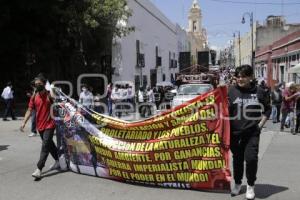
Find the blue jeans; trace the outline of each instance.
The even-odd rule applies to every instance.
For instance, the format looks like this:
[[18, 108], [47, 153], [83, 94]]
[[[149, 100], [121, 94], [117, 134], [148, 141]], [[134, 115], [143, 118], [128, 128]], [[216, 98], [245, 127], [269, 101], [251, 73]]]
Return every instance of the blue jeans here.
[[281, 106], [282, 105], [272, 105], [272, 109], [271, 116], [272, 121], [275, 123], [280, 121]]
[[110, 99], [108, 99], [108, 108], [109, 116], [112, 116], [112, 100]]

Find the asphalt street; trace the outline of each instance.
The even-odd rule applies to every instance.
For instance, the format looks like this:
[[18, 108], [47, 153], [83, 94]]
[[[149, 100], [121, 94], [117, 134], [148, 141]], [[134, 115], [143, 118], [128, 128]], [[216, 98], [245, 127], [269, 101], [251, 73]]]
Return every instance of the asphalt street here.
[[[46, 172], [40, 181], [34, 181], [31, 175], [35, 168], [39, 155], [41, 142], [39, 137], [28, 138], [29, 128], [28, 125], [25, 133], [21, 133], [18, 128], [21, 124], [20, 120], [16, 121], [0, 122], [0, 200], [58, 200], [62, 199], [83, 200], [105, 199], [114, 200], [151, 200], [155, 199], [162, 200], [180, 200], [184, 199], [191, 200], [208, 200], [245, 199], [245, 185], [243, 188], [242, 194], [233, 198], [227, 193], [219, 193], [200, 191], [196, 191], [177, 189], [168, 189], [142, 186], [127, 184], [105, 179], [82, 175], [71, 172], [62, 172], [54, 171]], [[258, 178], [256, 188], [256, 199], [285, 200], [298, 200], [300, 195], [300, 164], [299, 160], [300, 150], [300, 134], [296, 135], [291, 135], [288, 131], [284, 132], [279, 132], [279, 124], [274, 124], [269, 121], [262, 133], [260, 144], [259, 165]], [[46, 169], [53, 163], [53, 159], [49, 156], [45, 169]]]

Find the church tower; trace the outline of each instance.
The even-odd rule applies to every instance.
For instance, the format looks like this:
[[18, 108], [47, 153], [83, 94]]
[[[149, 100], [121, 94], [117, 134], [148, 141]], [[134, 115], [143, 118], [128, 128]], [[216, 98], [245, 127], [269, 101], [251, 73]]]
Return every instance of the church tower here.
[[200, 7], [197, 0], [194, 0], [192, 6], [190, 10], [188, 19], [189, 21], [189, 32], [193, 32], [195, 34], [200, 34], [202, 31], [202, 15]]
[[199, 5], [198, 0], [193, 0], [193, 2], [189, 12], [188, 21], [188, 30], [187, 30], [190, 42], [191, 42], [191, 54], [193, 58], [193, 63], [197, 63], [197, 52], [207, 50], [207, 40], [206, 31], [202, 26], [202, 14], [201, 9]]

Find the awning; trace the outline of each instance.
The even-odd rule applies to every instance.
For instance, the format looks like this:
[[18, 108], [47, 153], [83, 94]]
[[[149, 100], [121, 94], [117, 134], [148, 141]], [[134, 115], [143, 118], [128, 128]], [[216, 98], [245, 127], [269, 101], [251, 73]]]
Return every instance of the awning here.
[[300, 63], [296, 65], [288, 70], [288, 73], [299, 73], [300, 75]]

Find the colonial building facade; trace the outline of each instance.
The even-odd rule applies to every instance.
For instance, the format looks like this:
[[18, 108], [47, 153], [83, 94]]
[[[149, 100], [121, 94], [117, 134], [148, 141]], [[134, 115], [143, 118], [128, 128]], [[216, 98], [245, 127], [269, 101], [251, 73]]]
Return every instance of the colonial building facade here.
[[267, 80], [268, 85], [272, 87], [277, 83], [286, 83], [292, 81], [299, 83], [299, 77], [295, 74], [288, 74], [289, 69], [293, 67], [300, 62], [300, 31], [296, 31], [274, 42], [270, 45], [264, 47], [257, 51], [256, 58], [256, 67], [259, 73], [259, 78], [263, 78]]
[[121, 81], [133, 81], [136, 87], [143, 86], [154, 86], [157, 82], [166, 81], [172, 82], [175, 78], [175, 73], [179, 72], [179, 56], [180, 52], [192, 52], [193, 47], [199, 51], [207, 39], [202, 35], [203, 31], [201, 21], [202, 17], [199, 4], [196, 0], [193, 3], [190, 16], [190, 24], [193, 20], [194, 29], [189, 32], [186, 31], [178, 25], [172, 23], [150, 0], [129, 0], [127, 6], [132, 11], [132, 15], [129, 19], [128, 25], [135, 27], [134, 31], [124, 37], [114, 39], [112, 51], [112, 66], [114, 70], [112, 77], [112, 82]]
[[[285, 18], [282, 16], [276, 16], [270, 15], [272, 16], [268, 16], [263, 25], [258, 25], [256, 35], [257, 35], [256, 46], [256, 55], [255, 74], [257, 78], [261, 78], [265, 79], [269, 76], [270, 70], [273, 71], [269, 66], [272, 59], [269, 59], [268, 56], [276, 56], [274, 50], [274, 45], [283, 38], [299, 30], [300, 30], [300, 24], [287, 24]], [[280, 82], [289, 80], [288, 75], [284, 72], [286, 71], [282, 69], [283, 77], [280, 76]], [[274, 81], [271, 79], [269, 79], [269, 85], [273, 85]], [[274, 76], [275, 79], [275, 73]]]

